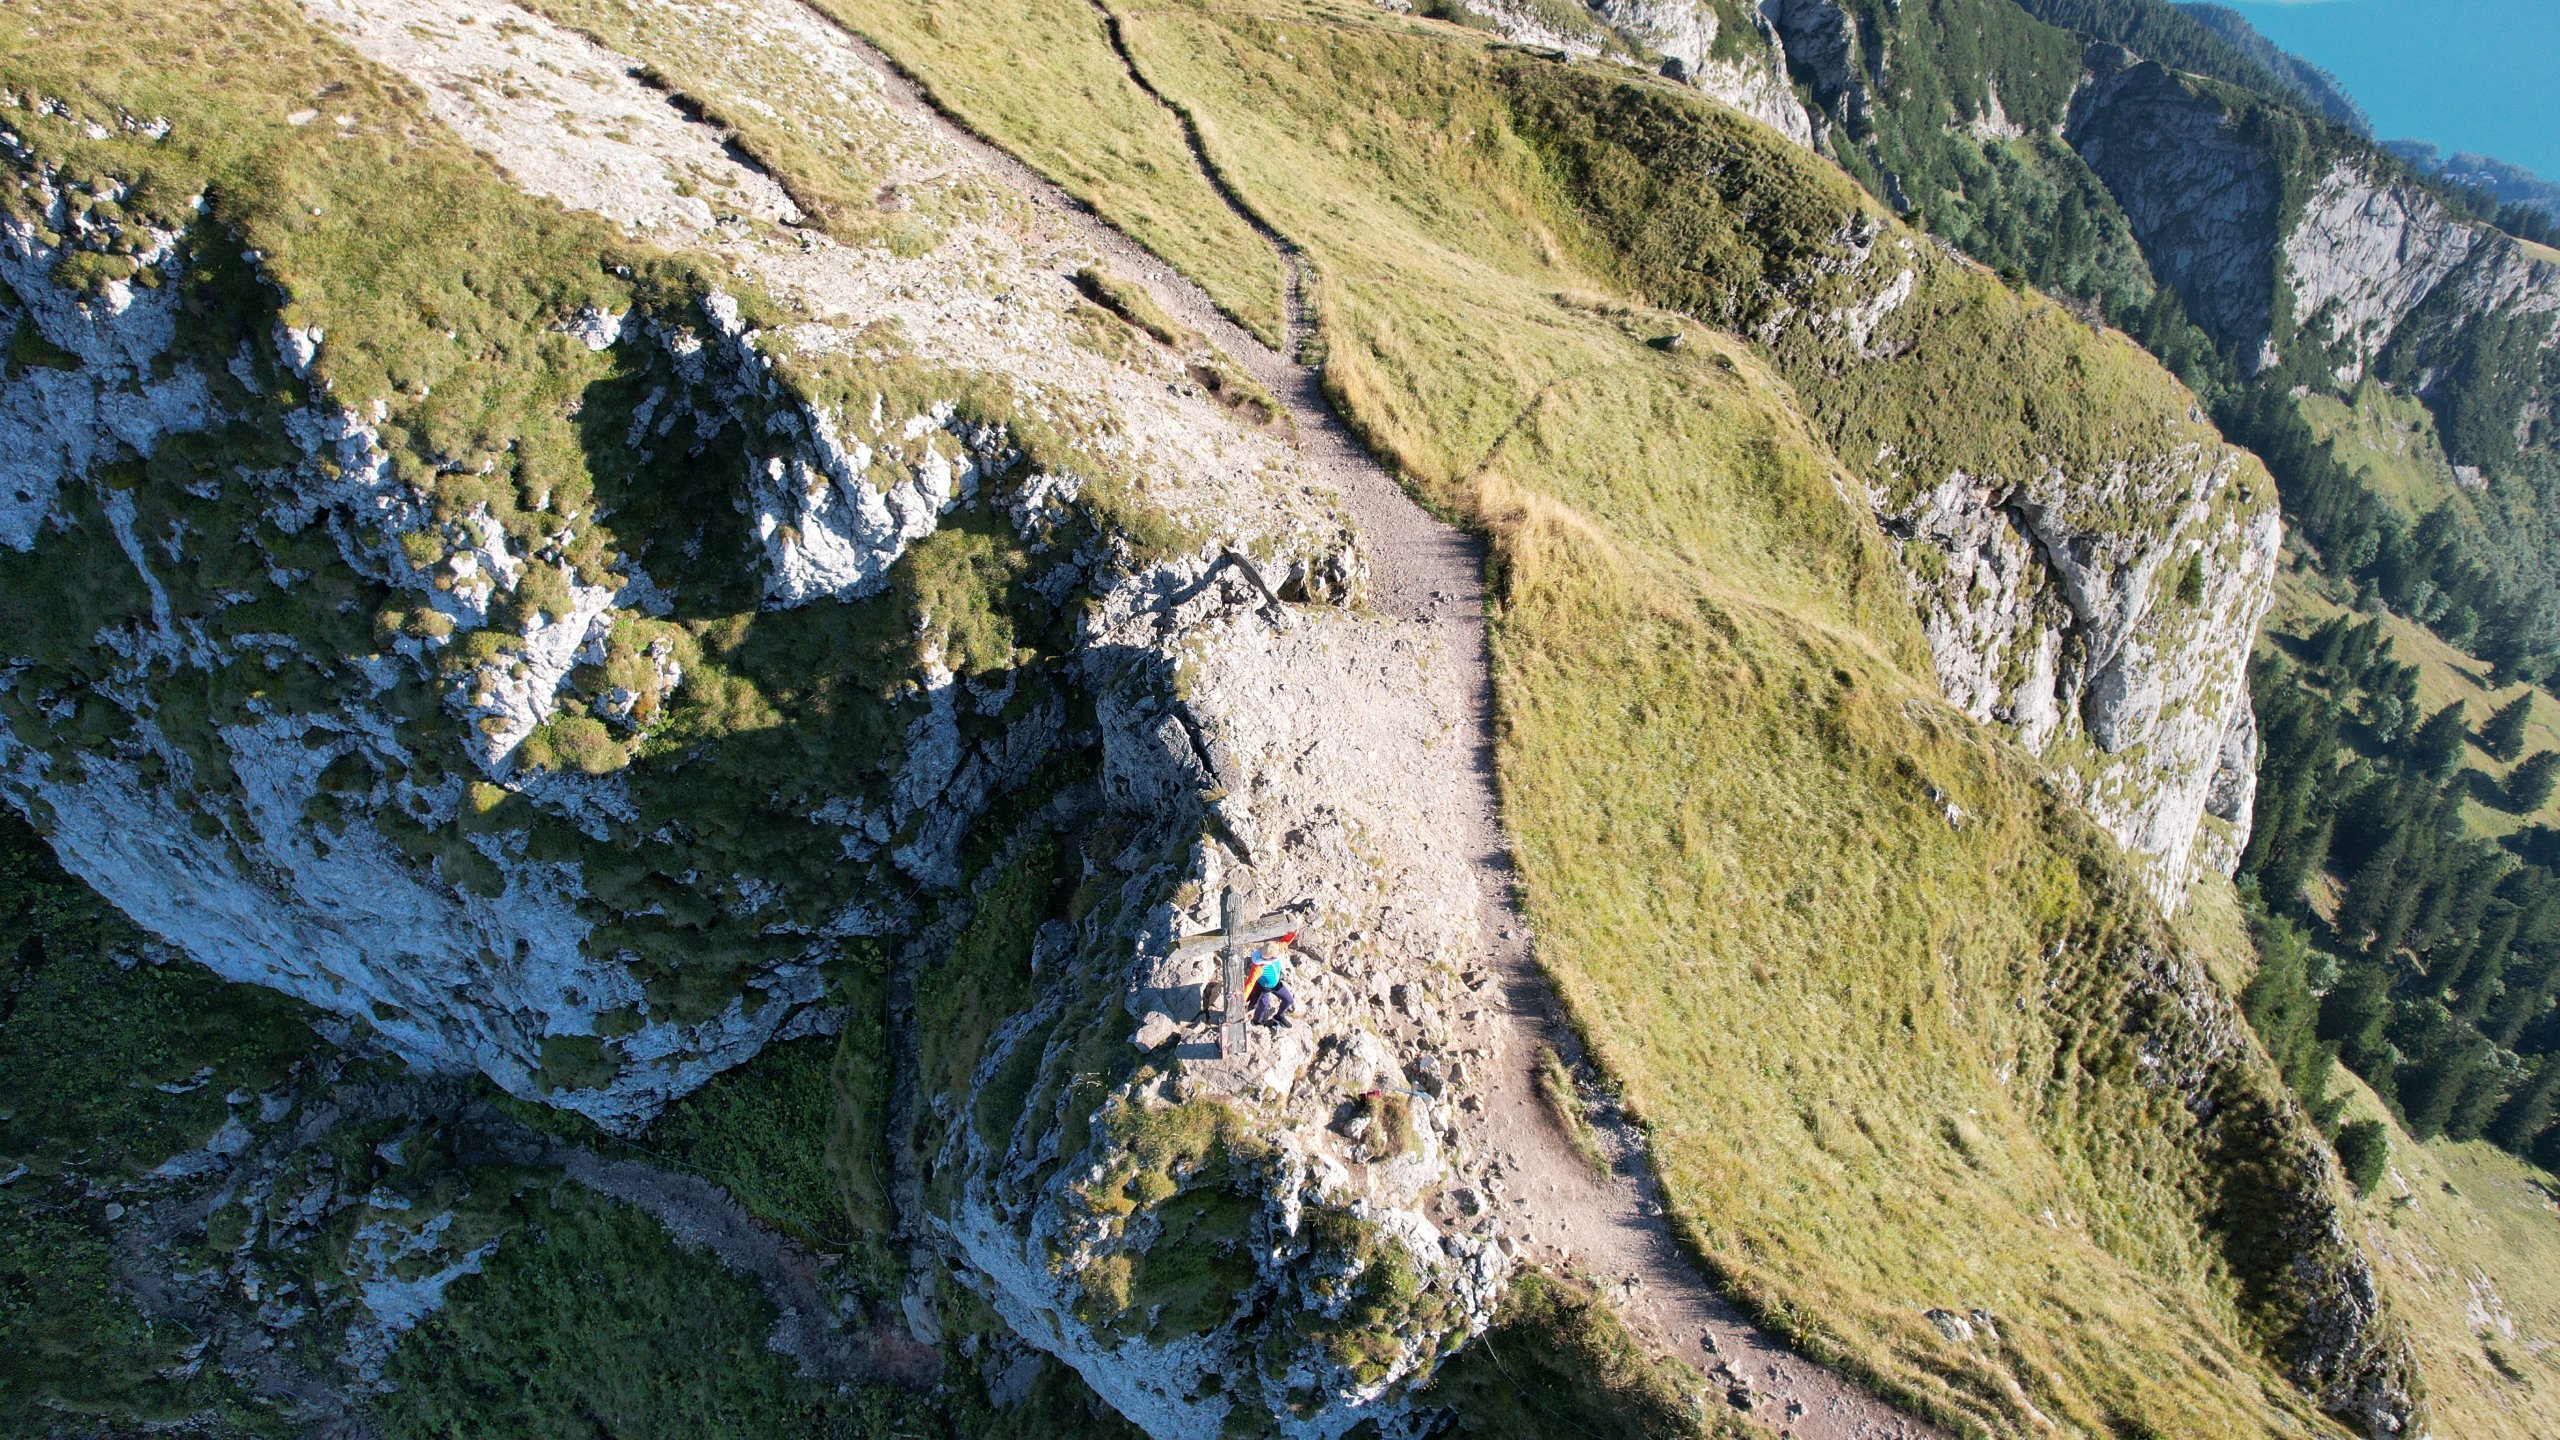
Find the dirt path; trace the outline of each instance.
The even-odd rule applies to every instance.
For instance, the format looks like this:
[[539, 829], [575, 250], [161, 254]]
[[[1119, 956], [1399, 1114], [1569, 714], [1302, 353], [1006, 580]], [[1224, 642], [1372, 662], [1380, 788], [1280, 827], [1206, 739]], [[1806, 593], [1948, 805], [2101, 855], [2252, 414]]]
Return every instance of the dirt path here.
[[[1121, 276], [1143, 284], [1160, 305], [1208, 339], [1268, 389], [1291, 413], [1303, 455], [1357, 519], [1372, 560], [1370, 602], [1386, 616], [1424, 629], [1475, 724], [1470, 784], [1447, 796], [1440, 820], [1473, 857], [1482, 930], [1502, 986], [1496, 1065], [1489, 1069], [1469, 1141], [1495, 1164], [1496, 1203], [1530, 1259], [1592, 1279], [1656, 1349], [1709, 1376], [1734, 1404], [1784, 1434], [1823, 1440], [1935, 1436], [1939, 1432], [1902, 1415], [1850, 1380], [1804, 1359], [1753, 1324], [1713, 1289], [1671, 1234], [1649, 1159], [1623, 1130], [1603, 1138], [1617, 1152], [1611, 1174], [1601, 1175], [1582, 1159], [1537, 1093], [1532, 1067], [1542, 1046], [1578, 1061], [1579, 1046], [1562, 1019], [1562, 1006], [1535, 962], [1518, 909], [1512, 858], [1498, 819], [1482, 544], [1476, 537], [1432, 517], [1369, 455], [1329, 406], [1317, 373], [1266, 345], [1220, 313], [1201, 289], [1041, 175], [945, 115], [901, 68], [865, 40], [847, 38], [882, 73], [890, 103], [965, 150], [1017, 192], [1066, 220]], [[1253, 210], [1206, 158], [1193, 119], [1143, 78], [1110, 10], [1097, 2], [1097, 20], [1136, 83], [1179, 121], [1205, 180], [1271, 245], [1284, 270], [1287, 332], [1296, 351], [1308, 333], [1303, 262], [1297, 248]]]

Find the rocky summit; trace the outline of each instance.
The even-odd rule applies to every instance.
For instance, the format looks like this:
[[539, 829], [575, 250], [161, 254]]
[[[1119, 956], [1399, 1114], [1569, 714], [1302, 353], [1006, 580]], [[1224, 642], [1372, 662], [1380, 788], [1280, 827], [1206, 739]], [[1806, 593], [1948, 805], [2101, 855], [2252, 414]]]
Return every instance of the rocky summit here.
[[2560, 571], [2547, 560], [2560, 268], [2547, 225], [2374, 146], [2338, 82], [2215, 8], [2025, 0], [933, 0], [62, 0], [0, 12], [0, 953], [0, 1435], [767, 1436], [2527, 1435], [2553, 1416], [2551, 1242], [2560, 902], [2535, 688], [2560, 670]]

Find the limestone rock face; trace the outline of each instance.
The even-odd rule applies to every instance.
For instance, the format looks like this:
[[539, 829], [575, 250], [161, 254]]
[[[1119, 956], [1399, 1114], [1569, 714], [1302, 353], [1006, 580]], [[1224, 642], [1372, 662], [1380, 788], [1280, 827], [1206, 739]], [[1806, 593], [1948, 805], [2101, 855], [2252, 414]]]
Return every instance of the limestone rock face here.
[[[2143, 864], [2156, 899], [2173, 909], [2201, 867], [2228, 873], [2247, 834], [2256, 736], [2244, 684], [2247, 658], [2270, 598], [2281, 529], [2262, 475], [2244, 478], [2237, 458], [2199, 454], [2149, 469], [2078, 477], [2055, 468], [2016, 483], [1985, 483], [1957, 472], [1904, 508], [1880, 515], [1911, 565], [1937, 672], [1950, 698], [1977, 718], [2011, 725], [2031, 751], [2060, 758], [2066, 742], [2084, 742], [2095, 753], [2064, 770], [2093, 816]], [[2108, 533], [2095, 518], [2119, 505], [2170, 517], [2163, 533]]]
[[[2190, 434], [2095, 471], [2043, 459], [2017, 474], [1922, 473], [1893, 452], [1869, 457], [1868, 501], [1903, 562], [1942, 689], [1974, 718], [2007, 725], [2139, 864], [2154, 897], [2173, 910], [2204, 866], [2228, 875], [2247, 837], [2256, 750], [2245, 665], [2271, 597], [2281, 529], [2273, 487], [2261, 468], [2195, 425]], [[1914, 295], [1921, 266], [1948, 263], [1912, 241], [1851, 238], [1844, 263], [1847, 302], [1777, 322], [1769, 336], [1805, 322], [1843, 355], [1888, 364], [1896, 352], [1895, 319]]]
[[2200, 326], [2254, 374], [2272, 362], [2275, 291], [2268, 250], [2277, 226], [2281, 179], [2274, 161], [2239, 128], [2238, 115], [2156, 65], [2145, 64], [2120, 47], [2099, 45], [2089, 51], [2086, 76], [2068, 111], [2064, 135], [2121, 205], [2156, 277], [2176, 290]]
[[[1826, 110], [1855, 132], [1862, 132], [1869, 122], [1869, 95], [1866, 69], [1860, 55], [1860, 34], [1856, 18], [1834, 0], [1777, 0], [1765, 10], [1780, 38], [1786, 62], [1801, 77]], [[1829, 118], [1817, 121], [1816, 140], [1829, 140]]]
[[2296, 318], [2319, 339], [2343, 350], [2338, 380], [2351, 384], [2371, 364], [2413, 310], [2466, 261], [2484, 236], [2449, 217], [2437, 201], [2415, 187], [2381, 185], [2342, 158], [2320, 177], [2283, 245], [2282, 262]]
[[[2462, 221], [2376, 152], [2350, 146], [2312, 147], [2299, 174], [2286, 177], [2255, 113], [2112, 46], [2090, 51], [2088, 76], [2072, 106], [2066, 135], [2120, 202], [2156, 274], [2176, 290], [2196, 320], [2253, 375], [2281, 361], [2303, 361], [2342, 389], [2376, 373], [2434, 402], [2448, 381], [2477, 372], [2508, 374], [2520, 382], [2501, 388], [2497, 425], [2512, 434], [2512, 444], [2472, 437], [2458, 461], [2475, 467], [2509, 458], [2552, 413], [2560, 373], [2560, 260], [2487, 227]], [[2291, 210], [2279, 203], [2288, 184], [2302, 197]]]
[[1792, 87], [1777, 26], [1767, 15], [1754, 10], [1747, 31], [1729, 35], [1715, 8], [1704, 0], [1589, 0], [1588, 15], [1559, 20], [1559, 12], [1514, 0], [1466, 0], [1468, 9], [1488, 20], [1514, 41], [1561, 50], [1586, 59], [1614, 52], [1623, 60], [1627, 44], [1656, 57], [1662, 73], [1691, 84], [1717, 100], [1765, 124], [1797, 144], [1811, 148], [1814, 142], [1813, 122]]

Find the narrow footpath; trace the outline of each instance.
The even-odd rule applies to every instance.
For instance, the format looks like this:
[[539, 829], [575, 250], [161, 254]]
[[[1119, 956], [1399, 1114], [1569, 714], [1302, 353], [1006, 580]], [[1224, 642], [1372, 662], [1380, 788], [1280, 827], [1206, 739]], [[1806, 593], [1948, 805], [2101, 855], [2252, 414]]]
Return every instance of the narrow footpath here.
[[1597, 1284], [1657, 1355], [1672, 1356], [1706, 1377], [1730, 1403], [1780, 1433], [1812, 1440], [1922, 1440], [1942, 1433], [1900, 1413], [1848, 1378], [1811, 1362], [1759, 1328], [1716, 1292], [1670, 1231], [1651, 1162], [1624, 1127], [1603, 1128], [1615, 1162], [1606, 1175], [1585, 1163], [1538, 1093], [1532, 1067], [1546, 1046], [1578, 1065], [1581, 1048], [1533, 954], [1519, 908], [1512, 857], [1499, 820], [1481, 541], [1425, 512], [1364, 448], [1330, 407], [1317, 372], [1296, 362], [1309, 335], [1305, 263], [1296, 246], [1251, 208], [1207, 158], [1195, 122], [1144, 78], [1113, 14], [1096, 0], [1097, 21], [1136, 85], [1178, 121], [1203, 180], [1272, 247], [1283, 271], [1288, 355], [1273, 349], [1220, 313], [1200, 288], [1047, 179], [943, 113], [889, 56], [812, 6], [807, 13], [840, 34], [880, 74], [889, 103], [968, 153], [1009, 187], [1060, 218], [1113, 267], [1260, 382], [1290, 412], [1303, 456], [1352, 511], [1371, 557], [1369, 602], [1381, 615], [1425, 630], [1473, 720], [1472, 783], [1446, 797], [1441, 830], [1461, 840], [1472, 859], [1482, 931], [1499, 984], [1500, 1063], [1489, 1067], [1469, 1142], [1499, 1176], [1493, 1200], [1528, 1259]]

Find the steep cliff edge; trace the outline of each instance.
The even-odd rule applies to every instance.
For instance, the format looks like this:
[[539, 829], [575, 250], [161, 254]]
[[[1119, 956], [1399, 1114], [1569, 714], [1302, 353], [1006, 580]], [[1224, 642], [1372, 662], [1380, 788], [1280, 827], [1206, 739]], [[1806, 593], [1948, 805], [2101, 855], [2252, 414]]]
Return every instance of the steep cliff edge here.
[[[1967, 714], [2007, 726], [2138, 863], [2154, 898], [2174, 912], [2197, 877], [2230, 874], [2248, 838], [2257, 749], [2245, 669], [2271, 599], [2281, 532], [2274, 487], [2257, 464], [2171, 405], [2129, 427], [2142, 440], [2013, 450], [1888, 415], [1842, 410], [1835, 439], [1866, 482], [1868, 498], [1909, 577], [1941, 688]], [[1803, 316], [1792, 346], [1783, 321], [1765, 332], [1803, 365], [1933, 365], [1927, 353], [1972, 339], [1969, 329], [1936, 334], [1899, 316], [1907, 306], [1925, 314], [1984, 277], [1908, 238], [1857, 241], [1845, 270], [1864, 298]], [[2119, 341], [2084, 342], [2078, 322], [2030, 298], [2014, 332], [1992, 343], [2025, 365], [2069, 367], [2090, 391], [2114, 395], [2119, 413], [2137, 409], [2149, 365]]]
[[[795, 54], [805, 122], [855, 134], [921, 235], [848, 245], [804, 224], [812, 210], [594, 40], [508, 12], [314, 6], [347, 39], [421, 88], [301, 38], [332, 108], [216, 130], [202, 110], [133, 119], [82, 90], [35, 91], [13, 129], [7, 315], [51, 363], [9, 394], [29, 462], [9, 510], [7, 794], [69, 866], [130, 915], [220, 974], [292, 992], [424, 1071], [487, 1078], [625, 1133], [760, 1049], [847, 1022], [844, 985], [888, 955], [912, 1176], [899, 1227], [917, 1269], [909, 1326], [936, 1336], [946, 1271], [1159, 1435], [1215, 1435], [1240, 1414], [1327, 1436], [1405, 1407], [1404, 1390], [1490, 1318], [1512, 1261], [1456, 1140], [1451, 1075], [1488, 1037], [1452, 1028], [1474, 932], [1457, 851], [1421, 829], [1406, 750], [1456, 747], [1410, 686], [1412, 647], [1348, 611], [1295, 615], [1352, 601], [1361, 564], [1347, 532], [1246, 382], [1194, 339], [1156, 340], [1070, 283], [1094, 257], [953, 162], [834, 33], [779, 5], [691, 50], [705, 82], [743, 88], [763, 53]], [[1178, 1006], [1151, 970], [1217, 891], [1222, 843], [1334, 937], [1300, 987], [1328, 1022], [1321, 1052], [1292, 1033], [1165, 1090], [1140, 1017]], [[386, 136], [407, 181], [487, 228], [404, 223], [356, 163], [296, 156], [306, 137], [355, 150]], [[304, 188], [290, 209], [232, 180], [245, 163], [284, 167]], [[1366, 685], [1369, 728], [1317, 727], [1321, 706]], [[414, 108], [422, 94], [524, 187], [511, 186]], [[501, 234], [517, 283], [479, 279], [464, 256]], [[411, 268], [386, 274], [353, 234], [388, 228]]]
[[2542, 444], [2556, 379], [2554, 317], [2560, 310], [2560, 259], [2492, 228], [2458, 219], [2394, 160], [2347, 135], [2325, 132], [2255, 97], [2175, 74], [2111, 46], [2091, 51], [2091, 79], [2073, 102], [2068, 136], [2115, 193], [2153, 265], [2203, 327], [2235, 355], [2245, 376], [2284, 366], [2290, 376], [2345, 390], [2370, 373], [2405, 384], [2461, 431], [2448, 437], [2459, 464], [2505, 468], [2528, 446]]
[[[855, 52], [804, 9], [312, 2], [353, 54], [288, 26], [194, 92], [7, 57], [24, 107], [12, 312], [43, 473], [19, 491], [28, 545], [6, 549], [10, 797], [120, 903], [215, 964], [300, 993], [422, 1068], [471, 1073], [629, 1131], [748, 1051], [841, 1023], [890, 1078], [833, 1098], [826, 1164], [895, 1196], [870, 1224], [892, 1277], [877, 1309], [950, 1357], [1047, 1350], [1155, 1434], [1420, 1428], [1416, 1388], [1485, 1324], [1530, 1235], [1559, 1229], [1485, 1103], [1528, 1075], [1468, 890], [1506, 846], [1425, 803], [1498, 765], [1545, 955], [1659, 1158], [1653, 1209], [1784, 1333], [1935, 1415], [2001, 1429], [2115, 1425], [2157, 1398], [2321, 1426], [2279, 1364], [2333, 1408], [2397, 1424], [2408, 1386], [2318, 1207], [2330, 1175], [2282, 1106], [2243, 1104], [2265, 1067], [2090, 830], [2006, 746], [1939, 702], [2050, 731], [2044, 758], [2174, 891], [2214, 833], [2195, 808], [2246, 809], [2211, 767], [2247, 744], [2217, 688], [2249, 628], [2268, 500], [2168, 382], [2118, 344], [1863, 209], [1836, 172], [1661, 83], [1422, 39], [1366, 11], [1319, 37], [1293, 12], [1207, 82], [1163, 26], [1254, 24], [1233, 11], [1112, 26], [1076, 2], [1064, 32], [1114, 64], [1144, 54], [1302, 257], [1343, 412], [1384, 438], [1419, 408], [1456, 465], [1414, 471], [1496, 532], [1500, 727], [1486, 729], [1425, 629], [1360, 607], [1363, 547], [1249, 379], [1096, 267], [1098, 256], [883, 102]], [[1205, 927], [1241, 856], [1261, 899], [1307, 917], [1299, 1025], [1209, 1054], [1207, 975], [1176, 943]], [[1703, 127], [1670, 151], [1609, 135], [1662, 203], [1570, 189], [1570, 116]], [[1444, 137], [1482, 122], [1481, 172], [1378, 124]], [[1359, 251], [1439, 222], [1482, 252]], [[371, 896], [425, 936], [377, 958]], [[1342, 63], [1339, 92], [1242, 84]], [[397, 1256], [440, 1275], [479, 1240]], [[176, 93], [172, 115], [124, 115], [121, 96]]]

